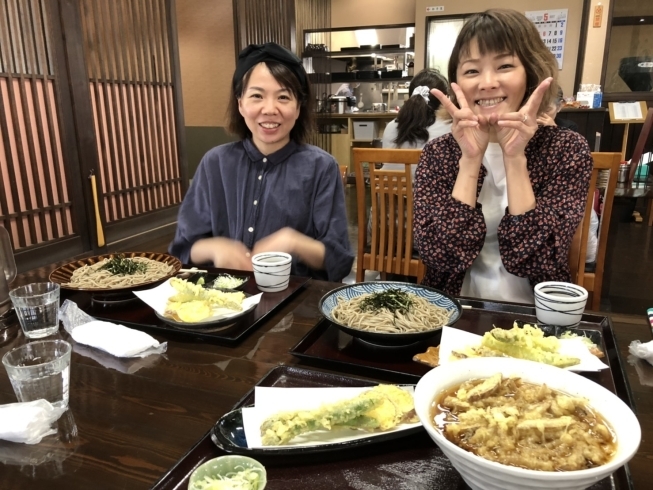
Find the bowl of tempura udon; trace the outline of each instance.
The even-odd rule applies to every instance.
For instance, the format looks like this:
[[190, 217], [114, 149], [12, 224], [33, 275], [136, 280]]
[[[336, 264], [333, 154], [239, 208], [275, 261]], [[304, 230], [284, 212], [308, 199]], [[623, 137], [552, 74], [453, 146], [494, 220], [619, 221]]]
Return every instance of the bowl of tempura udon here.
[[156, 286], [179, 272], [182, 264], [178, 259], [168, 254], [147, 252], [127, 252], [100, 255], [70, 262], [54, 270], [49, 277], [50, 281], [57, 283], [65, 289], [89, 292], [96, 297], [112, 299], [124, 296], [133, 297], [131, 291]]
[[641, 440], [641, 427], [631, 408], [612, 392], [592, 380], [578, 374], [545, 364], [521, 359], [488, 357], [463, 359], [431, 370], [419, 380], [415, 390], [415, 410], [426, 431], [472, 489], [495, 490], [522, 490], [551, 489], [580, 490], [591, 486], [610, 475], [635, 455]]
[[453, 324], [461, 317], [462, 307], [457, 300], [443, 292], [430, 287], [409, 283], [380, 281], [341, 286], [324, 295], [319, 303], [320, 310], [325, 317], [347, 334], [373, 344], [389, 346], [404, 346], [439, 335], [443, 326]]

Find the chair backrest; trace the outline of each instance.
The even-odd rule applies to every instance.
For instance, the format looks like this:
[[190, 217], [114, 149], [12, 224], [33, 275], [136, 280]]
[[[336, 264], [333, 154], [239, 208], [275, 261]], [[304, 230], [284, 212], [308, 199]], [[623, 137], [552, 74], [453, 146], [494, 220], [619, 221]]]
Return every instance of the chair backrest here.
[[[422, 150], [378, 149], [353, 148], [357, 190], [359, 235], [358, 240], [358, 260], [361, 265], [366, 246], [370, 246], [371, 261], [368, 269], [407, 275], [415, 275], [410, 273], [410, 263], [412, 258], [413, 240], [412, 226], [413, 214], [413, 195], [411, 166], [418, 163]], [[367, 244], [367, 210], [365, 195], [365, 163], [368, 167], [371, 192], [371, 215], [372, 231], [371, 242]], [[405, 164], [404, 170], [391, 170], [377, 169], [375, 163], [388, 163]]]
[[[584, 287], [591, 286], [589, 289], [593, 291], [592, 309], [597, 309], [600, 305], [600, 297], [606, 250], [613, 203], [619, 167], [621, 160], [621, 153], [615, 152], [593, 152], [592, 156], [594, 164], [590, 181], [590, 185], [583, 219], [576, 232], [570, 252], [570, 266], [573, 282]], [[585, 265], [590, 223], [590, 217], [599, 176], [602, 171], [610, 171], [603, 199], [603, 208], [601, 213], [597, 244], [596, 267], [593, 280], [590, 285], [586, 279]]]
[[650, 133], [653, 127], [653, 108], [649, 108], [643, 125], [632, 155], [630, 169], [627, 182], [627, 187], [631, 186], [646, 144]]

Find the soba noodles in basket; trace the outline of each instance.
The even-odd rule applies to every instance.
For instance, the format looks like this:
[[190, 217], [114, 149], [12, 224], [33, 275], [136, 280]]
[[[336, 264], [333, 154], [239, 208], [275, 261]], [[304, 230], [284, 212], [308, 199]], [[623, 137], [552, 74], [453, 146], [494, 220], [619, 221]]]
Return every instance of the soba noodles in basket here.
[[109, 259], [105, 259], [95, 264], [83, 266], [73, 272], [69, 281], [65, 286], [87, 289], [109, 289], [122, 288], [154, 281], [165, 277], [173, 271], [173, 266], [168, 264], [142, 257], [125, 258], [119, 255]]
[[414, 333], [434, 330], [447, 324], [452, 312], [444, 308], [434, 305], [424, 298], [414, 294], [398, 289], [391, 288], [383, 291], [361, 295], [350, 300], [338, 298], [339, 302], [333, 309], [331, 313], [333, 319], [338, 322], [349, 327], [365, 331], [381, 333]]

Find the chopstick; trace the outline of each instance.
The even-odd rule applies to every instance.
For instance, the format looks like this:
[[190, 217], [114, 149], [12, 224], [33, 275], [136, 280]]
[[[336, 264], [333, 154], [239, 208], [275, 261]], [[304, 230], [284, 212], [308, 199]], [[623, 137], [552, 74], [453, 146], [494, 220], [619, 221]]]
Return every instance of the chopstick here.
[[202, 270], [194, 267], [190, 269], [179, 269], [178, 273], [194, 273], [192, 272], [199, 273], [205, 273], [209, 272], [206, 270]]
[[471, 309], [474, 308], [470, 305], [461, 305], [462, 307], [462, 309]]

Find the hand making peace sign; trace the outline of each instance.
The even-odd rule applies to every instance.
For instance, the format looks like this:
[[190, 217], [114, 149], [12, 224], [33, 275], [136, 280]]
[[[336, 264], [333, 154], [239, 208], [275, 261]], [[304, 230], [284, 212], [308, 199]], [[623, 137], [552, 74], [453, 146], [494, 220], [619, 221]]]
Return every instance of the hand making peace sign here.
[[526, 146], [537, 130], [537, 114], [544, 94], [552, 82], [552, 78], [547, 78], [535, 89], [525, 104], [516, 112], [512, 112], [499, 115], [493, 114], [488, 117], [475, 114], [471, 108], [460, 86], [455, 83], [450, 84], [460, 106], [459, 108], [442, 92], [436, 89], [430, 91], [441, 103], [453, 118], [452, 129], [452, 134], [460, 147], [464, 157], [471, 159], [482, 157], [488, 145], [491, 127], [495, 130], [497, 138], [505, 157], [511, 157], [523, 154]]
[[491, 115], [489, 119], [491, 125], [496, 125], [496, 133], [498, 141], [503, 151], [504, 157], [512, 157], [523, 154], [528, 143], [538, 129], [537, 117], [543, 96], [546, 91], [549, 87], [552, 81], [550, 77], [541, 82], [518, 112], [507, 113], [499, 116]]
[[459, 108], [441, 91], [437, 89], [432, 89], [431, 93], [439, 100], [442, 105], [453, 118], [452, 127], [452, 135], [460, 147], [464, 157], [471, 159], [481, 159], [489, 142], [489, 123], [486, 117], [476, 115], [470, 107], [460, 86], [455, 82], [450, 84], [454, 93], [461, 108]]

